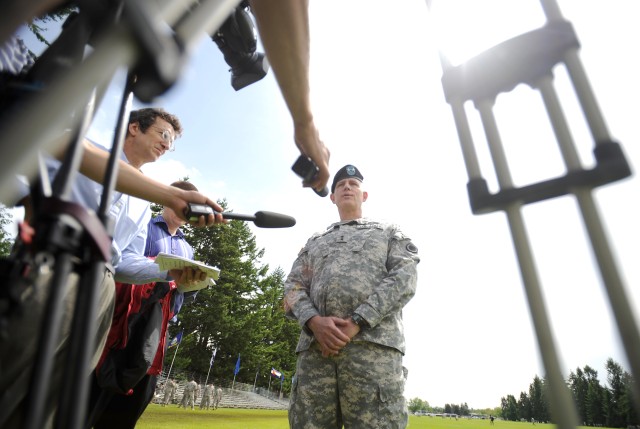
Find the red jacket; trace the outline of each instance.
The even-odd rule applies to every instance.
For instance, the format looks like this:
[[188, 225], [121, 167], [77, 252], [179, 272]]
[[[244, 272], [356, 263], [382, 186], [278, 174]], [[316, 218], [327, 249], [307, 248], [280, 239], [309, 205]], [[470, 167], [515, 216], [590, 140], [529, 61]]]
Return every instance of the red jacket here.
[[104, 350], [96, 369], [96, 373], [101, 387], [123, 394], [130, 394], [133, 388], [146, 374], [157, 375], [161, 373], [164, 357], [167, 327], [169, 320], [174, 316], [171, 304], [173, 292], [176, 288], [175, 281], [134, 285], [116, 282], [116, 305], [112, 322]]

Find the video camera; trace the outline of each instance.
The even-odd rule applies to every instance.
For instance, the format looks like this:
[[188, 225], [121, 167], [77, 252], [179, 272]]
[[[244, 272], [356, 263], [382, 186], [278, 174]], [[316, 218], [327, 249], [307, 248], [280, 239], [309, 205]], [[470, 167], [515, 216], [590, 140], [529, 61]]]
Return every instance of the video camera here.
[[211, 36], [224, 56], [225, 61], [231, 68], [231, 85], [237, 91], [263, 78], [267, 73], [269, 66], [264, 54], [256, 52], [257, 42], [257, 33], [252, 19], [249, 13], [249, 4], [247, 0], [243, 0], [236, 8], [222, 25], [217, 32]]

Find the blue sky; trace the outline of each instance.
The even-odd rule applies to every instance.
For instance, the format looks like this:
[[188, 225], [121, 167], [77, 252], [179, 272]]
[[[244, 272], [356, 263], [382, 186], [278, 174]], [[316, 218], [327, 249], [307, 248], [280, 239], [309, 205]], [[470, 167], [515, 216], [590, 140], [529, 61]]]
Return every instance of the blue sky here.
[[[423, 0], [319, 0], [311, 2], [312, 30], [312, 97], [321, 136], [332, 152], [331, 172], [351, 162], [362, 171], [370, 198], [364, 207], [365, 216], [397, 222], [420, 249], [419, 290], [404, 312], [407, 342], [405, 365], [410, 371], [405, 396], [422, 398], [432, 405], [467, 402], [473, 408], [499, 406], [501, 397], [526, 391], [534, 376], [543, 374], [506, 218], [502, 213], [472, 216], [467, 202], [466, 174], [450, 109], [442, 94], [437, 46], [442, 46], [454, 61], [544, 23], [538, 1], [455, 1], [454, 17], [443, 27], [430, 16]], [[174, 88], [152, 103], [180, 116], [186, 131], [174, 151], [144, 171], [166, 184], [186, 175], [212, 198], [226, 198], [231, 209], [244, 214], [266, 209], [295, 216], [298, 225], [287, 230], [254, 230], [259, 246], [266, 248], [264, 262], [287, 271], [307, 237], [338, 219], [332, 203], [303, 188], [289, 168], [297, 157], [290, 118], [271, 72], [265, 79], [236, 93], [231, 87], [228, 68], [215, 44], [204, 38], [186, 64], [184, 76]], [[590, 364], [605, 382], [604, 362], [609, 356], [626, 366], [604, 292], [573, 198], [565, 197], [528, 206], [523, 211], [565, 373]], [[561, 11], [574, 25], [582, 46], [580, 55], [613, 138], [620, 141], [633, 168], [640, 160], [637, 133], [638, 70], [636, 41], [640, 36], [636, 21], [640, 6], [628, 0], [610, 0], [605, 8], [594, 0], [559, 0]], [[495, 111], [515, 183], [521, 185], [563, 174], [564, 170], [538, 94], [521, 85], [498, 99]], [[636, 176], [594, 192], [637, 316], [640, 305], [638, 250], [638, 180]], [[564, 71], [555, 70], [558, 89], [585, 167], [592, 164], [592, 142]], [[108, 144], [118, 104], [120, 75], [108, 93], [89, 136]], [[496, 184], [475, 110], [468, 107], [484, 175], [494, 191]]]

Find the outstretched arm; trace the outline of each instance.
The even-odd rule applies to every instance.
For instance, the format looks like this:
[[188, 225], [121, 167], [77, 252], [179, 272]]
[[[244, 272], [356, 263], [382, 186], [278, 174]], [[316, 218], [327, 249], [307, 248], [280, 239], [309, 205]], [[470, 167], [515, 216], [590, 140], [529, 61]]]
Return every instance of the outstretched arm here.
[[319, 191], [325, 187], [329, 179], [329, 172], [328, 168], [330, 153], [321, 140], [314, 121], [310, 100], [309, 70], [310, 52], [310, 39], [308, 9], [308, 0], [251, 0], [251, 9], [256, 19], [261, 40], [267, 56], [293, 120], [295, 143], [300, 151], [311, 158], [320, 169], [315, 181], [305, 184]]
[[[199, 192], [193, 191], [187, 191], [160, 183], [146, 176], [136, 169], [123, 161], [119, 161], [119, 166], [116, 189], [121, 192], [152, 202], [169, 207], [177, 214], [184, 216], [188, 203], [206, 204], [219, 213], [209, 216], [205, 219], [202, 215], [198, 222], [191, 222], [195, 226], [209, 226], [215, 223], [225, 223], [220, 213], [223, 209], [216, 203]], [[80, 169], [81, 173], [98, 182], [102, 182], [107, 168], [109, 153], [97, 147], [85, 140], [83, 157]]]

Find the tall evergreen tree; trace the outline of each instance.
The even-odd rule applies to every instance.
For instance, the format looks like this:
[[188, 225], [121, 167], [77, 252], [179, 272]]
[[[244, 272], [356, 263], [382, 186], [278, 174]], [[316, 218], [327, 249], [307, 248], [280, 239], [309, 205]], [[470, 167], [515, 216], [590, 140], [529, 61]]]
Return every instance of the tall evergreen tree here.
[[623, 382], [625, 387], [626, 411], [626, 423], [627, 427], [632, 426], [637, 426], [640, 421], [638, 417], [638, 411], [633, 404], [635, 404], [633, 396], [634, 387], [633, 385], [634, 381], [631, 375], [626, 371], [624, 371], [623, 378]]
[[578, 367], [575, 373], [571, 372], [568, 379], [568, 384], [574, 398], [578, 414], [579, 422], [583, 423], [587, 421], [586, 410], [586, 399], [588, 388], [588, 383], [585, 375], [581, 368]]
[[[252, 301], [252, 309], [247, 322], [258, 328], [255, 336], [252, 340], [251, 347], [256, 360], [254, 364], [259, 380], [255, 380], [256, 384], [264, 386], [269, 384], [267, 379], [272, 368], [280, 371], [284, 377], [283, 388], [285, 392], [289, 390], [292, 376], [295, 372], [296, 359], [295, 350], [301, 327], [296, 322], [285, 317], [282, 300], [283, 296], [285, 272], [279, 267], [271, 274], [261, 281]], [[257, 371], [262, 367], [264, 371]], [[271, 380], [277, 383], [281, 381]]]
[[605, 366], [608, 374], [607, 378], [610, 394], [609, 399], [607, 421], [607, 427], [620, 428], [628, 426], [626, 420], [628, 404], [627, 392], [624, 380], [624, 372], [621, 366], [609, 357]]
[[543, 381], [537, 376], [535, 376], [533, 381], [530, 385], [529, 390], [529, 396], [531, 404], [531, 409], [532, 417], [537, 421], [544, 422], [549, 421], [548, 408], [545, 402], [545, 398], [544, 387]]
[[[173, 336], [182, 328], [185, 336], [174, 365], [194, 372], [207, 373], [212, 353], [216, 349], [216, 358], [210, 374], [211, 379], [232, 379], [239, 354], [241, 357], [240, 370], [236, 377], [237, 382], [267, 386], [270, 380], [267, 376], [272, 367], [282, 372], [285, 376], [283, 390], [288, 387], [295, 368], [295, 346], [299, 332], [297, 324], [285, 318], [282, 304], [284, 273], [280, 268], [268, 275], [269, 267], [259, 262], [265, 250], [257, 247], [255, 238], [245, 222], [231, 221], [227, 224], [209, 228], [186, 228], [187, 241], [194, 247], [195, 259], [221, 269], [220, 277], [214, 286], [201, 290], [193, 303], [187, 303], [180, 312], [180, 325], [169, 328]], [[222, 208], [226, 207], [226, 201], [218, 201]], [[274, 384], [279, 387], [279, 380]]]
[[605, 394], [603, 386], [600, 383], [597, 376], [597, 371], [587, 365], [584, 368], [584, 372], [587, 384], [587, 391], [586, 391], [584, 408], [585, 412], [585, 424], [589, 426], [601, 426], [605, 424], [604, 406]]
[[531, 402], [529, 397], [526, 392], [521, 392], [519, 401], [518, 402], [518, 414], [520, 419], [525, 419], [526, 421], [530, 421], [532, 417]]

